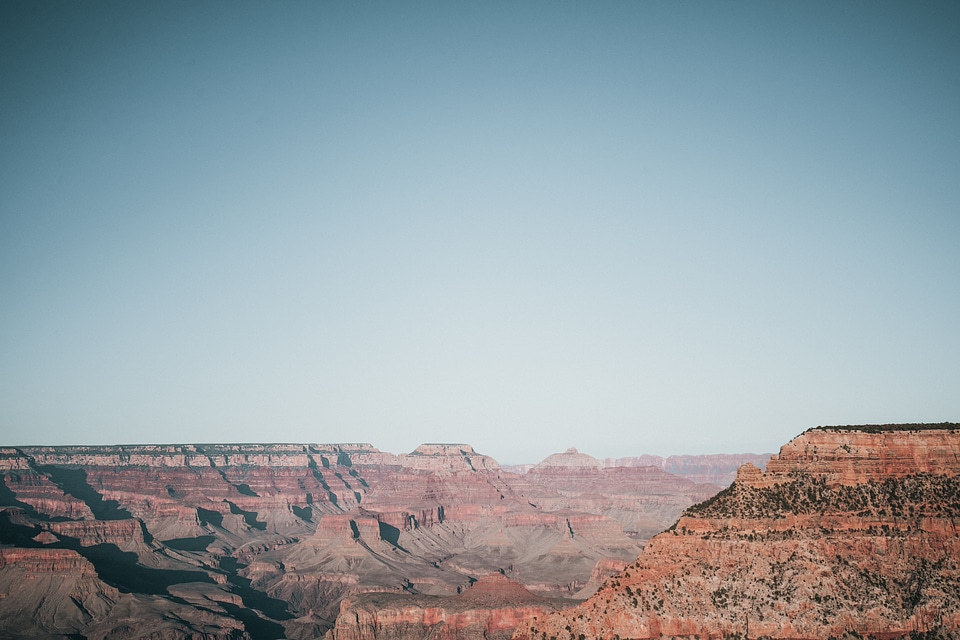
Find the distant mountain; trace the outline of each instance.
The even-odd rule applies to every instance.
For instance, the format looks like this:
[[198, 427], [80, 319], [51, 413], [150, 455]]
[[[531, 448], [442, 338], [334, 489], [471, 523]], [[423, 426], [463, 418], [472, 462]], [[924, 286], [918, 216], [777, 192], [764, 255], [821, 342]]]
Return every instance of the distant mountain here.
[[754, 454], [738, 454], [675, 455], [664, 458], [657, 456], [645, 456], [603, 460], [604, 467], [616, 467], [655, 466], [669, 473], [680, 476], [699, 483], [711, 483], [726, 487], [735, 479], [737, 471], [742, 464], [752, 464], [763, 470], [772, 453]]
[[504, 465], [502, 469], [515, 473], [523, 474], [538, 466], [546, 464], [564, 464], [571, 466], [582, 464], [604, 468], [629, 467], [655, 467], [665, 472], [685, 478], [694, 482], [715, 484], [726, 487], [735, 479], [737, 470], [741, 465], [749, 463], [763, 469], [771, 454], [729, 454], [677, 455], [666, 457], [647, 455], [633, 457], [597, 459], [578, 452], [576, 449], [570, 449], [563, 454], [553, 454], [539, 464]]

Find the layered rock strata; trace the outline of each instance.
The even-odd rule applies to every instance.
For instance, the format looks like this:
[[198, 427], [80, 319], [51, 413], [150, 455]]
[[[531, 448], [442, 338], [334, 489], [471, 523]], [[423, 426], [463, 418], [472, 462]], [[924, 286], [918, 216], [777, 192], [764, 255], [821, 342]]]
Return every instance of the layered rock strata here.
[[[596, 463], [589, 462], [587, 466], [598, 466], [602, 468], [641, 467], [654, 467], [672, 475], [681, 477], [696, 483], [714, 484], [726, 487], [735, 479], [738, 468], [744, 464], [750, 463], [762, 469], [772, 454], [745, 454], [675, 455], [667, 457], [648, 455], [618, 458], [591, 459]], [[544, 467], [544, 462], [539, 464], [503, 465], [503, 469], [513, 473], [524, 474], [536, 467]], [[571, 460], [571, 453], [582, 455], [573, 448], [562, 454], [554, 454], [545, 460], [562, 463], [559, 466], [568, 466], [562, 462]]]
[[619, 523], [626, 533], [636, 539], [646, 539], [670, 526], [687, 506], [705, 500], [719, 491], [720, 486], [712, 484], [699, 484], [667, 473], [655, 467], [603, 467], [598, 460], [572, 450], [564, 454], [555, 454], [529, 471], [523, 478], [536, 487], [551, 487], [557, 494], [538, 497], [538, 504], [552, 510], [561, 507], [591, 511], [591, 506], [601, 502], [605, 505], [603, 513]]
[[[635, 558], [649, 535], [672, 521], [687, 506], [719, 489], [711, 485], [697, 485], [655, 469], [580, 469], [561, 466], [521, 477], [503, 470], [496, 461], [463, 444], [427, 444], [408, 454], [388, 454], [366, 444], [227, 444], [40, 447], [0, 448], [0, 548], [13, 554], [0, 570], [0, 583], [13, 584], [29, 573], [23, 589], [0, 598], [0, 636], [116, 635], [288, 638], [315, 637], [331, 629], [344, 601], [369, 592], [451, 599], [482, 575], [501, 573], [542, 597], [586, 597], [614, 570]], [[30, 617], [30, 601], [60, 613]], [[55, 562], [29, 562], [29, 558], [61, 558]], [[450, 622], [448, 630], [475, 628]]]
[[652, 538], [638, 560], [607, 581], [590, 599], [577, 607], [522, 626], [514, 636], [519, 639], [567, 638], [752, 637], [811, 639], [846, 636], [884, 638], [911, 636], [950, 637], [960, 636], [960, 425], [821, 428], [809, 431], [785, 445], [764, 472], [751, 465], [743, 467], [734, 484], [710, 500], [690, 508], [671, 530]]
[[[183, 638], [194, 637], [210, 640], [242, 640], [251, 638], [241, 621], [232, 615], [239, 608], [235, 599], [220, 590], [208, 589], [203, 597], [197, 597], [198, 588], [186, 589], [196, 600], [190, 603], [181, 598], [164, 598], [152, 595], [124, 593], [101, 579], [94, 564], [75, 551], [64, 549], [32, 548], [0, 548], [0, 637], [19, 638], [67, 638], [82, 637], [94, 640], [127, 637]], [[221, 603], [228, 603], [229, 610]]]
[[519, 584], [497, 574], [485, 576], [456, 596], [415, 596], [378, 593], [366, 594], [342, 601], [340, 614], [330, 636], [331, 640], [402, 640], [414, 638], [429, 638], [439, 640], [508, 640], [521, 622], [544, 616], [573, 605], [575, 601], [553, 600], [534, 595]]

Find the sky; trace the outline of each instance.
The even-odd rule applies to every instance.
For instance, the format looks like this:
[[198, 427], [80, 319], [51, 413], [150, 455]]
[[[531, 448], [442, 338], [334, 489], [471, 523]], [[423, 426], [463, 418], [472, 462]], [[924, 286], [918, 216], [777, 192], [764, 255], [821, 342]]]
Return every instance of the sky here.
[[536, 462], [569, 446], [598, 457], [774, 451], [815, 425], [960, 421], [960, 4], [952, 2], [62, 2], [0, 2], [0, 445], [243, 442], [368, 442], [385, 451], [407, 453], [423, 442], [464, 442], [504, 463]]

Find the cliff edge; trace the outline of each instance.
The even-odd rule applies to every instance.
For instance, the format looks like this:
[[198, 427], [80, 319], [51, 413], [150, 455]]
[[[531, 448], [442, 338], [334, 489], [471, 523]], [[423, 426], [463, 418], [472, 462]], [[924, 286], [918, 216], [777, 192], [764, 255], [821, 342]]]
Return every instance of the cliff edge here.
[[793, 439], [768, 464], [765, 472], [751, 465], [742, 468], [735, 483], [709, 500], [689, 508], [672, 529], [653, 538], [635, 563], [604, 583], [595, 595], [580, 606], [519, 627], [515, 639], [556, 638], [758, 637], [804, 639], [852, 636], [879, 638], [960, 637], [960, 424], [816, 428]]

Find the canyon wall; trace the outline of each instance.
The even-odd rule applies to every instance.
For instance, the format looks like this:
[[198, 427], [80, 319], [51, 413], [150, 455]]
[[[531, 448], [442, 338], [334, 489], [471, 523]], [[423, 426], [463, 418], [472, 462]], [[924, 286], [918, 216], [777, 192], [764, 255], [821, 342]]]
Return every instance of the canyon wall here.
[[[882, 639], [927, 633], [951, 638], [960, 626], [960, 479], [960, 429], [955, 425], [812, 428], [765, 461], [741, 455], [735, 482], [727, 488], [694, 479], [724, 479], [734, 456], [621, 459], [619, 467], [569, 449], [517, 474], [463, 444], [427, 444], [406, 455], [382, 452], [368, 444], [192, 445], [0, 448], [0, 637], [99, 637], [312, 638], [328, 633], [337, 640], [368, 638], [578, 638], [729, 637], [817, 638], [855, 634]], [[681, 466], [687, 478], [666, 471]]]
[[731, 487], [686, 511], [674, 527], [652, 539], [636, 561], [605, 582], [593, 596], [579, 606], [519, 627], [515, 639], [571, 638], [746, 637], [817, 639], [855, 634], [859, 637], [890, 638], [929, 634], [931, 638], [960, 636], [960, 458], [960, 425], [819, 428], [808, 431], [785, 445], [764, 471], [746, 464]]
[[[682, 477], [695, 483], [714, 484], [724, 487], [732, 483], [740, 466], [749, 463], [763, 469], [771, 454], [743, 453], [735, 454], [675, 455], [667, 457], [652, 455], [596, 459], [588, 456], [587, 466], [603, 468], [644, 467], [653, 467], [672, 475]], [[539, 464], [503, 465], [503, 469], [512, 473], [524, 474], [552, 459], [554, 463], [562, 462], [564, 458], [570, 461], [570, 452], [583, 456], [575, 449], [570, 449], [564, 454], [555, 454]]]
[[508, 640], [519, 625], [525, 621], [544, 616], [575, 604], [575, 602], [544, 598], [535, 595], [520, 585], [499, 574], [484, 576], [455, 596], [418, 596], [377, 593], [367, 593], [342, 601], [340, 614], [329, 636], [331, 640], [409, 640], [415, 638], [429, 638], [439, 640]]
[[524, 476], [507, 472], [493, 459], [464, 444], [425, 444], [408, 454], [385, 453], [366, 443], [346, 444], [232, 444], [0, 447], [0, 551], [0, 636], [24, 637], [129, 635], [279, 638], [309, 638], [331, 631], [345, 601], [361, 607], [370, 593], [426, 598], [458, 613], [444, 624], [445, 632], [465, 637], [480, 628], [506, 637], [530, 607], [502, 614], [471, 585], [486, 575], [501, 575], [537, 595], [533, 606], [547, 611], [572, 598], [585, 598], [615, 571], [635, 559], [649, 537], [674, 522], [684, 508], [720, 490], [716, 485], [698, 484], [654, 468], [609, 469], [600, 465], [570, 466], [569, 453]]

